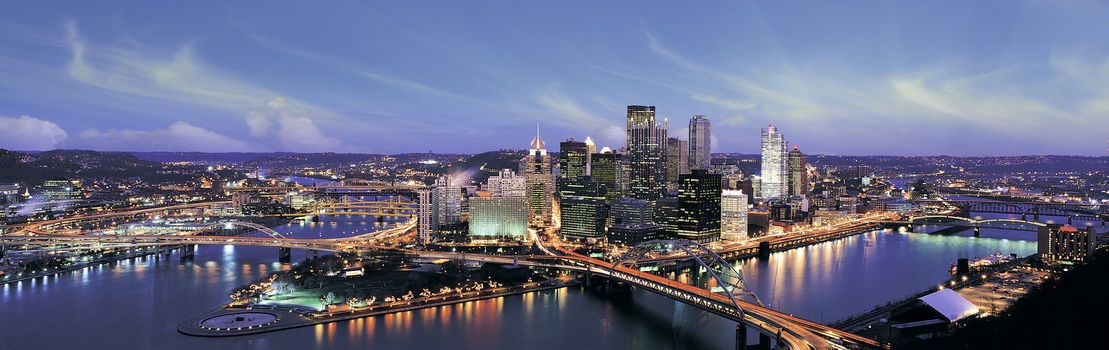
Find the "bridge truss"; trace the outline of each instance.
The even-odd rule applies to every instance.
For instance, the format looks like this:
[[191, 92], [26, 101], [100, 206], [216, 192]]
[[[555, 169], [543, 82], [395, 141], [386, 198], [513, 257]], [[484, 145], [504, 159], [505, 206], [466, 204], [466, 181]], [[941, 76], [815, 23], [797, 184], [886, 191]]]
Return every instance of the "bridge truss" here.
[[712, 292], [721, 292], [726, 295], [736, 309], [742, 314], [744, 309], [740, 305], [740, 301], [747, 301], [762, 306], [763, 304], [756, 294], [748, 287], [742, 273], [734, 268], [731, 264], [710, 249], [698, 243], [683, 239], [675, 240], [654, 240], [640, 243], [615, 259], [611, 269], [614, 270], [616, 266], [624, 265], [635, 268], [638, 261], [656, 258], [680, 251], [693, 258], [700, 267], [704, 268], [716, 283], [719, 291], [715, 288], [711, 289]]

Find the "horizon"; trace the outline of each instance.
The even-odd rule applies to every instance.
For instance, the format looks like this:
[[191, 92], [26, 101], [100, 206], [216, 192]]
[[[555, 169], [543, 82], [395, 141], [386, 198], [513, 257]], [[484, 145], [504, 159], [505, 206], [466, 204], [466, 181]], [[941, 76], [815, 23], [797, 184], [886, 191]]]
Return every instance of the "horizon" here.
[[[310, 152], [284, 151], [230, 151], [222, 152], [192, 151], [131, 151], [127, 150], [105, 151], [90, 149], [62, 148], [46, 150], [20, 150], [0, 148], [0, 151], [27, 153], [39, 153], [55, 151], [90, 151], [104, 153], [126, 153], [130, 154], [151, 153], [181, 153], [204, 154], [333, 154], [356, 155], [370, 155], [391, 156], [407, 154], [456, 155], [474, 155], [486, 153], [506, 151], [521, 152], [526, 152], [528, 149], [511, 149], [505, 148], [474, 152], [458, 153], [432, 152], [407, 152], [385, 153], [349, 152], [334, 152], [330, 151]], [[1109, 155], [1054, 154], [1014, 154], [980, 155], [931, 154], [911, 155], [873, 154], [826, 154], [822, 153], [814, 154], [804, 153], [808, 157], [895, 157], [912, 158], [935, 157], [970, 158], [1035, 157], [1071, 157], [1094, 158], [1109, 158]], [[762, 156], [758, 153], [730, 152], [712, 152], [713, 155], [723, 155]], [[550, 154], [558, 154], [558, 150], [551, 150]]]
[[593, 137], [598, 146], [624, 146], [624, 105], [656, 105], [659, 119], [670, 118], [670, 134], [686, 140], [688, 118], [706, 114], [712, 123], [714, 153], [758, 152], [759, 128], [771, 122], [807, 154], [856, 155], [879, 149], [891, 156], [1109, 155], [1109, 52], [1108, 3], [1080, 1], [1045, 2], [1030, 0], [1012, 2], [958, 2], [837, 4], [723, 3], [689, 5], [628, 2], [523, 5], [509, 2], [430, 4], [407, 3], [387, 4], [340, 3], [330, 7], [252, 2], [224, 4], [147, 3], [99, 4], [0, 4], [0, 10], [0, 90], [0, 149], [88, 149], [102, 151], [363, 153], [466, 152], [527, 146], [538, 120], [546, 140]]

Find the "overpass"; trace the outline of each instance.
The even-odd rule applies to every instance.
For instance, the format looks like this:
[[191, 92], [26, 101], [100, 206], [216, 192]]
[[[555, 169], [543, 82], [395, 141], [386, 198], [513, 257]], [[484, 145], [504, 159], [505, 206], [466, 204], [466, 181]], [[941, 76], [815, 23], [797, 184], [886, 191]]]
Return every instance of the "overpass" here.
[[1073, 220], [1100, 221], [1104, 224], [1109, 218], [1109, 205], [1103, 204], [1071, 203], [1065, 203], [1034, 201], [1030, 201], [1026, 199], [997, 201], [996, 200], [958, 199], [938, 199], [934, 200], [918, 200], [917, 202], [928, 204], [939, 204], [957, 207], [965, 212], [972, 212], [1006, 214], [1021, 215], [1021, 220], [1039, 220], [1041, 215], [1046, 216], [1067, 217], [1070, 224]]
[[974, 237], [980, 237], [981, 228], [986, 228], [1037, 232], [1039, 227], [1047, 226], [1046, 223], [1025, 220], [1013, 219], [979, 219], [948, 215], [922, 215], [918, 216], [910, 216], [906, 221], [890, 222], [892, 224], [905, 224], [909, 232], [913, 232], [916, 225], [936, 225], [973, 228], [974, 232]]

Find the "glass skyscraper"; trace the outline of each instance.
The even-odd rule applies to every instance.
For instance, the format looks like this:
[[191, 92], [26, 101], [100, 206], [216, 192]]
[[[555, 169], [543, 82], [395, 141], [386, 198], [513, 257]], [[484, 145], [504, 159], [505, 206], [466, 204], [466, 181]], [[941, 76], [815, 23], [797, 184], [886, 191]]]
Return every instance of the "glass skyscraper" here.
[[787, 183], [788, 178], [787, 149], [785, 138], [774, 125], [770, 125], [766, 128], [762, 129], [761, 156], [760, 195], [765, 199], [780, 199], [786, 197], [788, 188]]
[[689, 152], [688, 167], [690, 170], [695, 169], [709, 169], [711, 165], [711, 126], [708, 117], [703, 115], [695, 115], [690, 119], [688, 130], [689, 134], [688, 142]]
[[664, 195], [666, 188], [666, 153], [667, 131], [665, 127], [657, 123], [655, 119], [655, 106], [627, 106], [627, 157], [629, 169], [629, 197], [647, 200], [653, 202]]

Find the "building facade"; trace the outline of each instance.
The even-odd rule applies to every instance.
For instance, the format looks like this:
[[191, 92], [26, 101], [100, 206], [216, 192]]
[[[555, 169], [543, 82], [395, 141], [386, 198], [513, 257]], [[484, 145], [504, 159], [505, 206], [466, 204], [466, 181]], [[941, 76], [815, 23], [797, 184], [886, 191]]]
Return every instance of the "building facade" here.
[[809, 179], [805, 157], [796, 144], [788, 154], [788, 196], [800, 196], [808, 194], [809, 188]]
[[624, 177], [623, 164], [624, 159], [622, 154], [609, 151], [605, 153], [596, 153], [591, 155], [591, 173], [594, 180], [601, 186], [605, 187], [606, 191], [606, 198], [610, 200], [624, 196], [625, 181]]
[[492, 196], [501, 197], [505, 196], [522, 197], [527, 197], [527, 184], [526, 177], [518, 175], [510, 169], [503, 169], [496, 175], [490, 176], [487, 180], [485, 190], [490, 192]]
[[747, 239], [748, 219], [747, 221], [748, 209], [748, 196], [741, 191], [735, 190], [724, 190], [721, 194], [721, 207], [720, 230], [721, 239], [731, 241], [743, 241]]
[[707, 169], [711, 167], [711, 125], [708, 117], [703, 115], [695, 115], [689, 120], [688, 152], [689, 156], [688, 163], [688, 169]]
[[1039, 227], [1037, 238], [1038, 253], [1041, 259], [1047, 262], [1082, 262], [1090, 260], [1096, 247], [1096, 235], [1092, 226], [1083, 231], [1071, 226], [1055, 224]]
[[565, 190], [561, 192], [560, 207], [560, 220], [561, 224], [560, 233], [564, 239], [573, 240], [599, 239], [604, 237], [606, 219], [608, 215], [604, 187], [600, 185], [589, 176], [581, 176], [575, 179], [563, 182]]
[[772, 124], [766, 128], [762, 129], [761, 148], [761, 161], [760, 190], [761, 198], [768, 199], [780, 199], [788, 196], [788, 187], [787, 183], [788, 177], [788, 158], [786, 148], [786, 142], [784, 136]]
[[667, 156], [666, 160], [667, 180], [667, 188], [668, 192], [676, 191], [678, 179], [679, 175], [689, 173], [689, 158], [690, 158], [688, 142], [675, 138], [667, 138]]
[[495, 197], [484, 191], [469, 199], [470, 212], [469, 223], [469, 237], [471, 241], [524, 241], [528, 240], [529, 202], [527, 197], [516, 196], [508, 197]]
[[551, 158], [546, 149], [544, 143], [540, 137], [537, 128], [537, 134], [529, 146], [528, 154], [520, 162], [520, 174], [526, 178], [529, 206], [529, 219], [532, 224], [538, 226], [545, 226], [551, 223], [552, 209], [552, 198], [554, 190], [553, 177], [551, 169]]
[[667, 131], [664, 126], [655, 121], [655, 106], [641, 106], [633, 105], [627, 107], [627, 162], [629, 170], [629, 186], [627, 195], [631, 197], [650, 201], [654, 201], [663, 196], [666, 188], [666, 153]]

